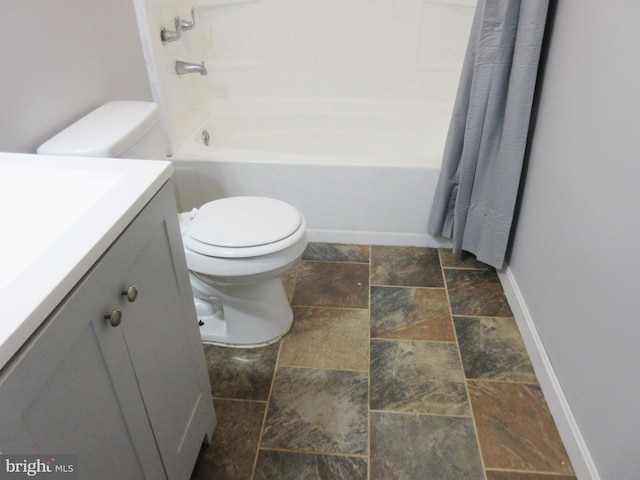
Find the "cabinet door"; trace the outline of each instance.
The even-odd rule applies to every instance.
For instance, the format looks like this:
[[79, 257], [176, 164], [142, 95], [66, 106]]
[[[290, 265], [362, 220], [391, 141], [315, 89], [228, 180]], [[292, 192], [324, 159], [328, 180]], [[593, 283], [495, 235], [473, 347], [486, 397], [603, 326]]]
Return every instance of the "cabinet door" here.
[[148, 421], [133, 369], [129, 361], [122, 331], [109, 325], [104, 316], [114, 299], [104, 297], [109, 287], [111, 273], [105, 264], [100, 264], [78, 287], [3, 370], [0, 382], [0, 450], [5, 453], [64, 454], [78, 454], [77, 470], [80, 479], [159, 479], [166, 478]]
[[134, 302], [123, 301], [121, 328], [129, 355], [166, 472], [169, 479], [188, 479], [204, 439], [212, 433], [215, 420], [209, 380], [182, 246], [174, 200], [171, 191], [165, 187], [125, 233], [136, 241], [119, 242], [117, 256], [129, 258], [126, 269], [118, 273], [123, 282], [119, 287], [125, 291], [131, 284], [136, 287], [138, 294]]

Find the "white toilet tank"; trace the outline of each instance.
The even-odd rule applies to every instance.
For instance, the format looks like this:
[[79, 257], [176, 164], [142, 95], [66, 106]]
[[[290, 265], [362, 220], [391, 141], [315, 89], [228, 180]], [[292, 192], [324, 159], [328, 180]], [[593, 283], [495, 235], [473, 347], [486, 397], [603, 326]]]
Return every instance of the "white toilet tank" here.
[[83, 117], [37, 148], [37, 153], [44, 155], [67, 155], [72, 156], [137, 158], [146, 159], [159, 159], [166, 156], [165, 144], [160, 122], [160, 113], [157, 105], [151, 102], [137, 101], [114, 101], [105, 104]]

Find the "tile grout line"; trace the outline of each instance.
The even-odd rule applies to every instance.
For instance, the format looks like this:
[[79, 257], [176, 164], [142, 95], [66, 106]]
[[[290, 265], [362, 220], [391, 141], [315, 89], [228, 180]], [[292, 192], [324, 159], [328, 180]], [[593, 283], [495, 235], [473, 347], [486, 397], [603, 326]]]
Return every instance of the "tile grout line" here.
[[275, 363], [268, 396], [265, 407], [265, 411], [263, 416], [262, 425], [259, 436], [257, 444], [257, 448], [255, 454], [251, 477], [253, 479], [255, 475], [255, 471], [257, 467], [258, 459], [261, 447], [263, 437], [266, 426], [266, 423], [275, 382], [277, 372], [279, 367], [279, 363], [280, 355], [282, 348], [282, 338], [278, 342], [278, 352]]
[[323, 263], [340, 264], [345, 263], [363, 265], [368, 264], [368, 262], [355, 261], [343, 260], [332, 260], [312, 259], [301, 259], [302, 261], [312, 263]]
[[266, 447], [261, 449], [265, 451], [288, 453], [291, 453], [307, 455], [317, 455], [331, 457], [345, 457], [362, 459], [366, 459], [366, 454], [360, 454], [340, 452], [327, 452], [315, 450], [292, 449], [273, 447]]
[[251, 399], [241, 398], [225, 397], [215, 396], [211, 395], [213, 400], [226, 401], [244, 403], [260, 403], [265, 404], [268, 402], [265, 400], [261, 400]]
[[472, 382], [495, 383], [504, 383], [509, 384], [522, 385], [539, 386], [538, 382], [521, 381], [511, 380], [499, 380], [487, 378], [465, 378], [467, 382]]
[[390, 288], [409, 288], [420, 289], [441, 290], [446, 290], [446, 288], [444, 287], [422, 286], [406, 286], [402, 285], [384, 284], [372, 284], [370, 285], [375, 287]]
[[470, 416], [474, 431], [484, 479], [487, 480], [487, 473], [484, 459], [474, 412], [463, 362], [460, 345], [458, 340], [458, 336], [455, 327], [454, 317], [451, 305], [448, 286], [446, 280], [445, 269], [440, 248], [438, 248], [438, 257], [440, 265], [449, 311], [451, 318], [451, 324], [457, 348], [460, 365], [462, 369], [462, 373], [464, 380], [465, 389], [469, 406]]
[[513, 473], [546, 477], [548, 476], [549, 478], [554, 477], [553, 480], [556, 480], [556, 477], [561, 477], [561, 480], [566, 478], [566, 480], [576, 480], [576, 476], [571, 474], [553, 471], [542, 471], [530, 470], [514, 469], [496, 468], [492, 467], [487, 469], [487, 471], [496, 472]]
[[371, 396], [371, 293], [372, 261], [372, 245], [368, 246], [369, 257], [368, 284], [368, 337], [367, 348], [368, 364], [367, 372], [368, 386], [366, 403], [367, 411], [367, 480], [370, 480], [371, 476], [371, 410], [370, 406]]
[[440, 340], [411, 339], [398, 338], [376, 337], [370, 337], [370, 341], [380, 341], [399, 342], [422, 343], [447, 344], [458, 345], [456, 341]]
[[503, 319], [514, 319], [514, 317], [512, 316], [507, 316], [485, 315], [463, 315], [457, 314], [459, 315], [452, 315], [453, 318], [468, 318], [489, 319], [494, 318]]
[[467, 415], [456, 414], [442, 413], [429, 413], [413, 411], [392, 410], [382, 409], [371, 409], [372, 412], [399, 415], [417, 416], [426, 417], [438, 417], [451, 418], [472, 419], [471, 414]]
[[367, 370], [346, 369], [334, 368], [319, 367], [309, 366], [285, 365], [280, 366], [284, 369], [288, 368], [302, 370], [320, 370], [330, 372], [345, 372], [362, 373], [366, 373], [369, 371]]
[[[265, 410], [263, 415], [262, 424], [259, 435], [251, 474], [251, 480], [255, 477], [256, 470], [263, 437], [266, 426], [267, 417], [275, 382], [277, 371], [279, 367], [279, 362], [282, 349], [282, 338], [278, 340], [278, 353], [276, 357], [273, 374], [271, 380], [269, 391], [265, 405]], [[297, 261], [295, 273], [289, 299], [290, 305], [291, 305], [298, 279], [299, 271], [302, 260], [301, 256]]]
[[368, 310], [367, 308], [347, 307], [324, 306], [320, 305], [311, 305], [295, 304], [291, 304], [292, 308], [297, 308], [297, 307], [301, 308], [310, 309], [318, 309], [339, 310]]

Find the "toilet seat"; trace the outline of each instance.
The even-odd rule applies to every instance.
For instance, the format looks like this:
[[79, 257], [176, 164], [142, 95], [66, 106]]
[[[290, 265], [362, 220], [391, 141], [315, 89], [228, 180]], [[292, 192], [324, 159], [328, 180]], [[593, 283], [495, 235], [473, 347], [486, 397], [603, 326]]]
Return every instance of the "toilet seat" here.
[[206, 203], [195, 213], [183, 236], [184, 246], [193, 252], [207, 256], [225, 258], [246, 258], [270, 254], [292, 245], [305, 235], [306, 229], [303, 217], [297, 209], [287, 203], [270, 198], [248, 197], [230, 197]]

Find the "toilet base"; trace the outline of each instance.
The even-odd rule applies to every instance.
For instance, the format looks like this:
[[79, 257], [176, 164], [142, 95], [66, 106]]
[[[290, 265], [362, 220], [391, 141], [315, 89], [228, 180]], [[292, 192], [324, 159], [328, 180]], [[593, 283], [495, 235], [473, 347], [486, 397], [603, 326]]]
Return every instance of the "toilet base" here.
[[260, 283], [247, 285], [208, 285], [207, 292], [201, 292], [206, 299], [194, 297], [198, 318], [201, 323], [200, 330], [203, 343], [207, 343], [230, 347], [248, 348], [268, 345], [276, 342], [289, 331], [293, 321], [293, 313], [280, 278], [273, 278]]

